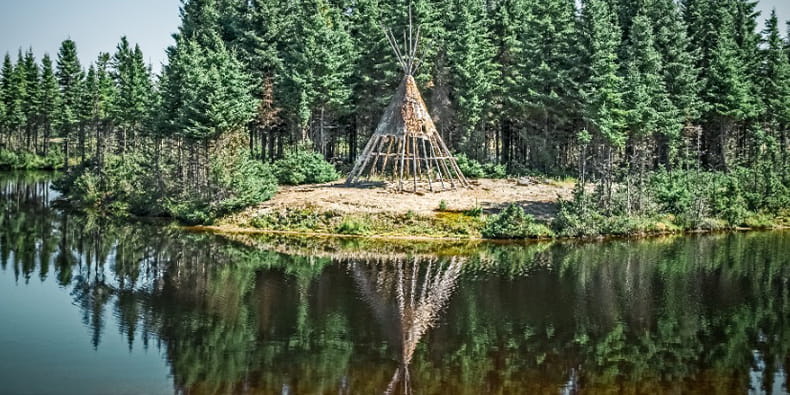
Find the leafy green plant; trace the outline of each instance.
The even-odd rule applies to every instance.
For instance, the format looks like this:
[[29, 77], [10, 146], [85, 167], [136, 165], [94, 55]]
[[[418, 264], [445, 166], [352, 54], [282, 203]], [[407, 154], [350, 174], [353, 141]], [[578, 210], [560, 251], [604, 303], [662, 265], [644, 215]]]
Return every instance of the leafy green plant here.
[[363, 235], [369, 233], [370, 228], [368, 224], [363, 220], [358, 218], [350, 217], [345, 217], [335, 230], [337, 234], [354, 235]]
[[438, 208], [439, 211], [447, 211], [448, 209], [447, 202], [444, 200], [440, 200]]
[[482, 164], [478, 161], [469, 157], [463, 153], [459, 153], [455, 157], [458, 165], [463, 175], [469, 178], [505, 178], [507, 175], [506, 167], [504, 165], [491, 163]]
[[283, 158], [274, 162], [274, 173], [280, 184], [297, 185], [315, 183], [323, 183], [333, 181], [340, 177], [334, 166], [328, 162], [318, 153], [301, 149], [296, 151], [287, 153]]
[[526, 214], [522, 207], [512, 204], [500, 213], [489, 217], [484, 226], [481, 232], [484, 237], [495, 239], [511, 239], [535, 237], [549, 237], [555, 235], [550, 229], [542, 224], [537, 223], [531, 215]]

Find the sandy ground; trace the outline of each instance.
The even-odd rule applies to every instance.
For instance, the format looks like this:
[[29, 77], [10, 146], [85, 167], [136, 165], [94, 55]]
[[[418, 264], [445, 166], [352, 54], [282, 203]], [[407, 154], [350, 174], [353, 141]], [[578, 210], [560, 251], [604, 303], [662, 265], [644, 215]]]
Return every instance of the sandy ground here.
[[435, 212], [439, 208], [441, 201], [445, 202], [448, 210], [467, 210], [478, 206], [487, 212], [495, 212], [512, 203], [519, 204], [529, 213], [540, 219], [549, 219], [556, 211], [556, 202], [559, 197], [568, 198], [571, 193], [574, 184], [528, 179], [493, 180], [487, 179], [474, 180], [472, 188], [435, 192], [413, 193], [396, 191], [394, 185], [378, 184], [360, 187], [347, 187], [340, 181], [333, 183], [281, 187], [278, 193], [270, 200], [248, 210], [243, 215], [247, 216], [256, 212], [289, 208], [309, 207], [323, 211], [332, 211], [343, 214], [362, 213], [405, 213], [410, 210], [417, 214], [428, 215]]

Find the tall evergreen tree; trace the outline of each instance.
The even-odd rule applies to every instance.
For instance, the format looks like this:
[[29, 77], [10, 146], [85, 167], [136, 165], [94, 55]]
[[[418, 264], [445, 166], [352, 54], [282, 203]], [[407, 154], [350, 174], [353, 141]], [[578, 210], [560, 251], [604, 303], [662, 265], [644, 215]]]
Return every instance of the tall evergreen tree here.
[[140, 133], [146, 117], [149, 113], [149, 108], [152, 88], [151, 79], [143, 59], [143, 55], [138, 45], [132, 48], [124, 35], [121, 40], [112, 59], [113, 67], [113, 75], [117, 88], [117, 95], [114, 95], [113, 110], [119, 132], [117, 151], [122, 154], [127, 150], [128, 141], [137, 142], [135, 136]]
[[721, 24], [721, 28], [714, 48], [710, 55], [705, 88], [702, 96], [708, 105], [706, 118], [707, 122], [704, 132], [705, 158], [707, 166], [726, 169], [728, 165], [727, 160], [727, 144], [731, 134], [739, 122], [745, 120], [753, 114], [755, 108], [752, 96], [751, 81], [743, 61], [743, 57], [735, 40], [731, 8], [727, 5], [727, 0], [718, 1], [719, 7], [713, 10], [716, 14]]
[[328, 140], [328, 123], [331, 117], [336, 117], [345, 111], [351, 91], [348, 79], [351, 74], [351, 66], [356, 55], [348, 32], [339, 12], [324, 0], [310, 0], [297, 3], [292, 15], [292, 31], [288, 34], [294, 39], [285, 52], [280, 84], [287, 101], [288, 111], [297, 132], [298, 139], [303, 142], [308, 141], [309, 133], [313, 128], [313, 141], [322, 153], [326, 153], [326, 144]]
[[509, 165], [514, 156], [516, 123], [521, 119], [524, 112], [524, 91], [527, 59], [524, 55], [524, 43], [526, 32], [525, 20], [526, 0], [504, 0], [496, 3], [492, 27], [497, 48], [496, 61], [500, 77], [490, 99], [498, 109], [497, 116], [500, 128], [496, 150], [499, 160]]
[[625, 112], [623, 98], [623, 79], [618, 73], [617, 55], [621, 35], [617, 22], [617, 18], [605, 0], [590, 0], [583, 3], [583, 19], [584, 41], [587, 52], [585, 62], [588, 66], [587, 77], [583, 90], [586, 107], [584, 116], [587, 130], [599, 149], [597, 153], [598, 170], [602, 180], [601, 204], [608, 206], [611, 201], [615, 153], [625, 147], [626, 142], [625, 125]]
[[46, 53], [42, 59], [41, 66], [40, 101], [39, 111], [40, 123], [43, 135], [43, 147], [42, 151], [45, 156], [49, 153], [50, 138], [53, 137], [53, 128], [57, 121], [58, 113], [61, 103], [58, 81], [55, 75], [51, 58]]
[[38, 152], [38, 138], [37, 134], [38, 130], [40, 106], [40, 71], [31, 47], [24, 55], [23, 61], [19, 66], [23, 70], [25, 90], [24, 106], [25, 120], [25, 146], [28, 151]]
[[576, 36], [573, 4], [564, 0], [550, 0], [546, 1], [529, 1], [525, 28], [527, 32], [524, 39], [524, 56], [526, 63], [524, 74], [525, 81], [524, 85], [527, 129], [536, 132], [529, 135], [528, 139], [535, 141], [535, 145], [540, 146], [530, 158], [530, 163], [544, 171], [555, 165], [562, 150], [560, 146], [570, 138], [561, 131], [571, 130], [578, 100], [576, 44], [574, 41]]
[[482, 2], [475, 0], [453, 0], [453, 13], [452, 30], [456, 37], [448, 51], [448, 61], [452, 68], [452, 96], [458, 113], [456, 126], [459, 134], [456, 140], [465, 151], [478, 159], [482, 159], [487, 141], [486, 137], [487, 125], [493, 111], [492, 104], [489, 100], [498, 76], [498, 71], [494, 63], [496, 50], [488, 29], [488, 19]]
[[787, 146], [787, 130], [790, 125], [790, 61], [783, 47], [783, 42], [779, 32], [777, 12], [773, 9], [763, 32], [764, 41], [761, 57], [762, 62], [759, 75], [765, 108], [762, 119], [767, 128], [775, 133], [784, 157]]
[[62, 99], [59, 114], [58, 124], [62, 130], [64, 141], [64, 148], [65, 166], [68, 167], [69, 151], [71, 142], [69, 140], [76, 131], [79, 120], [78, 115], [81, 94], [83, 74], [77, 54], [76, 44], [69, 39], [62, 42], [58, 55], [56, 73], [60, 87]]
[[349, 158], [351, 162], [356, 156], [358, 143], [367, 141], [381, 114], [383, 108], [387, 105], [395, 88], [403, 76], [397, 65], [397, 61], [383, 31], [383, 27], [392, 22], [392, 15], [387, 3], [377, 0], [360, 0], [355, 2], [351, 9], [349, 33], [359, 54], [355, 59], [351, 98], [354, 110], [354, 118], [352, 128], [352, 134], [349, 139], [350, 147]]

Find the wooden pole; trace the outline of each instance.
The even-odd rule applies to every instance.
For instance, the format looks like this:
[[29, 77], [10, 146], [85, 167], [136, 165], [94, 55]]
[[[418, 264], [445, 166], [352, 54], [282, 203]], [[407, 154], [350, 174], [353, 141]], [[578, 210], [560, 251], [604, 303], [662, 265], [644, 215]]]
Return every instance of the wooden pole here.
[[424, 154], [423, 157], [424, 157], [426, 161], [427, 171], [427, 175], [429, 186], [429, 190], [433, 193], [432, 178], [432, 174], [431, 174], [433, 170], [432, 167], [427, 150], [424, 139], [421, 140], [422, 150]]
[[405, 142], [406, 136], [404, 135], [401, 139], [402, 143], [401, 152], [400, 169], [399, 184], [399, 190], [403, 192], [403, 182], [404, 164], [405, 160], [406, 140]]
[[414, 167], [413, 174], [414, 192], [417, 192], [417, 179], [419, 171], [419, 166], [417, 158], [416, 143], [416, 137], [411, 136], [412, 147], [412, 151], [413, 167]]

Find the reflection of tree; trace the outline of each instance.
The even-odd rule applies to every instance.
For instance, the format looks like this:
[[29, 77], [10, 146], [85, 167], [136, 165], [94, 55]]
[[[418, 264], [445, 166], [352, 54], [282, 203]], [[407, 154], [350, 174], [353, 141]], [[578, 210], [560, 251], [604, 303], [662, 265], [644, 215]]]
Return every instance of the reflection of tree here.
[[454, 257], [446, 264], [433, 259], [427, 259], [422, 262], [417, 257], [409, 262], [402, 259], [397, 259], [393, 261], [377, 260], [350, 263], [351, 270], [363, 299], [369, 304], [388, 339], [391, 346], [397, 350], [399, 366], [396, 370], [385, 392], [388, 394], [395, 393], [400, 386], [404, 394], [411, 394], [411, 382], [409, 368], [417, 346], [427, 331], [438, 322], [441, 312], [451, 297], [461, 272], [462, 263]]

